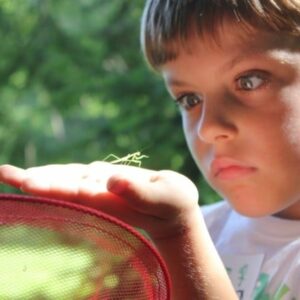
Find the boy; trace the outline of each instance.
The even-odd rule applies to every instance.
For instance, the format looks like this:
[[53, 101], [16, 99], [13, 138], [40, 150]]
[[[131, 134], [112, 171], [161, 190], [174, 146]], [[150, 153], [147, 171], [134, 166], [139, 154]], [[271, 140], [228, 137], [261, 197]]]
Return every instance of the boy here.
[[[180, 108], [184, 131], [189, 149], [206, 180], [227, 200], [203, 209], [206, 226], [197, 204], [198, 195], [195, 186], [185, 177], [171, 171], [155, 171], [97, 162], [87, 165], [76, 164], [47, 166], [24, 170], [8, 165], [0, 167], [0, 180], [34, 194], [79, 201], [114, 215], [135, 226], [141, 227], [148, 231], [166, 261], [172, 278], [174, 299], [236, 299], [236, 293], [243, 299], [300, 299], [300, 238], [300, 186], [298, 182], [300, 175], [300, 102], [300, 0], [294, 0], [176, 0], [149, 0], [146, 5], [142, 23], [142, 44], [145, 55], [150, 65], [161, 73], [168, 89]], [[231, 278], [230, 282], [219, 256], [220, 255]]]

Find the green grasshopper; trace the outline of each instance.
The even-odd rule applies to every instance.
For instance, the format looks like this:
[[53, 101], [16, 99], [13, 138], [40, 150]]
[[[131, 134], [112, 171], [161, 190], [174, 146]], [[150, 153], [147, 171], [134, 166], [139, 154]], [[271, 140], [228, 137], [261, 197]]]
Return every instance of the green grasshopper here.
[[113, 164], [114, 164], [135, 165], [139, 167], [141, 167], [142, 161], [142, 159], [147, 158], [149, 157], [146, 155], [141, 154], [140, 150], [139, 152], [138, 150], [137, 152], [129, 154], [125, 155], [127, 156], [119, 157], [113, 154], [109, 154], [108, 156], [104, 158], [104, 161], [107, 161]]

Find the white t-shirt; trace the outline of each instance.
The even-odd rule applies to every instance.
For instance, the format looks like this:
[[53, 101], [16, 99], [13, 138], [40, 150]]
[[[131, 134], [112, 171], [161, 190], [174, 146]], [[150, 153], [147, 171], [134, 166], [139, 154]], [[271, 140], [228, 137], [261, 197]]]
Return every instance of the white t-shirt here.
[[286, 220], [271, 216], [259, 218], [249, 218], [241, 215], [232, 210], [226, 200], [215, 204], [201, 207], [207, 226], [216, 247], [222, 259], [240, 299], [247, 300], [251, 299], [260, 300], [300, 300], [300, 221]]

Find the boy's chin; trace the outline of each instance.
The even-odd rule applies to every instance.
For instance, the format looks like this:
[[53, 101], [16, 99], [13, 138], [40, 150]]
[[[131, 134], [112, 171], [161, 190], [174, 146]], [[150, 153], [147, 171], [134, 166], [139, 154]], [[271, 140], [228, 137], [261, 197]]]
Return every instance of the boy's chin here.
[[239, 210], [235, 209], [235, 211], [241, 215], [242, 215], [249, 218], [260, 218], [268, 216], [269, 216], [271, 215], [267, 212], [263, 213], [265, 212], [259, 211], [251, 211]]
[[283, 202], [276, 198], [270, 199], [272, 198], [266, 199], [266, 197], [257, 197], [253, 199], [244, 197], [245, 198], [233, 199], [228, 200], [229, 203], [234, 210], [241, 215], [252, 218], [259, 218], [268, 216], [272, 216], [283, 219], [296, 220], [300, 220], [300, 201], [294, 200], [293, 202], [292, 200]]
[[235, 203], [229, 201], [229, 203], [233, 209], [234, 210], [241, 215], [251, 218], [260, 218], [268, 216], [274, 215], [279, 212], [273, 207], [270, 207], [251, 202], [241, 205], [241, 202]]

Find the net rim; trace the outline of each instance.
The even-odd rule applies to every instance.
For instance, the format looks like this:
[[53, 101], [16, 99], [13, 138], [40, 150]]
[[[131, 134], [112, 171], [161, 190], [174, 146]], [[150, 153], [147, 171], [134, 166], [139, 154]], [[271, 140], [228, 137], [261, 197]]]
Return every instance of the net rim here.
[[133, 235], [145, 245], [150, 251], [158, 262], [161, 267], [165, 280], [166, 286], [166, 298], [167, 300], [171, 299], [170, 294], [171, 286], [171, 282], [170, 275], [165, 262], [156, 248], [147, 239], [132, 226], [115, 217], [105, 213], [99, 210], [80, 204], [63, 200], [58, 199], [39, 196], [22, 194], [4, 193], [0, 193], [0, 200], [19, 201], [25, 201], [33, 203], [42, 203], [46, 205], [60, 207], [68, 209], [77, 211], [83, 213], [88, 214], [97, 218], [102, 219], [114, 225], [116, 225], [127, 231]]

